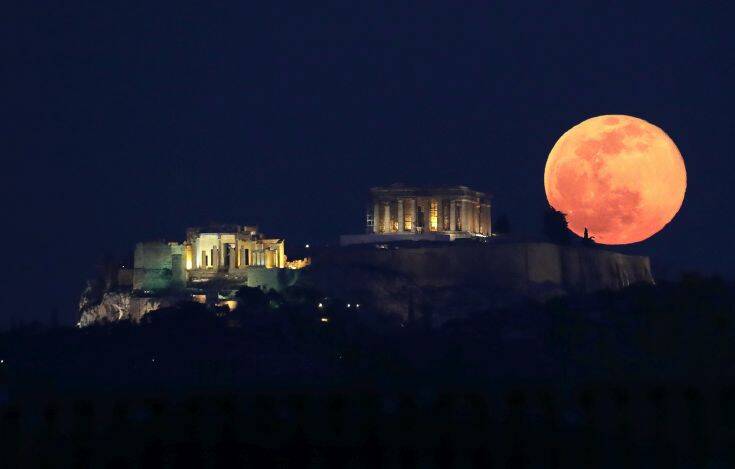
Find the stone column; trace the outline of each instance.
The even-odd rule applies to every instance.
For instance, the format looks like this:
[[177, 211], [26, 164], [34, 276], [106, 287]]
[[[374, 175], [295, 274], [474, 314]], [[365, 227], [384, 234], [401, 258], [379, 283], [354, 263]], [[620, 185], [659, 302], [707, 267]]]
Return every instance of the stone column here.
[[229, 245], [228, 250], [229, 248], [229, 258], [230, 264], [226, 267], [228, 267], [228, 270], [234, 270], [237, 266], [237, 254], [234, 245]]
[[403, 203], [407, 206], [404, 207], [404, 219], [407, 211], [411, 219], [411, 229], [408, 231], [413, 232], [414, 230], [414, 225], [416, 222], [416, 201], [413, 199], [403, 199]]
[[475, 217], [474, 219], [475, 212], [474, 208], [475, 206], [473, 201], [469, 201], [468, 204], [468, 208], [469, 232], [474, 232], [476, 231], [475, 222]]
[[426, 198], [417, 198], [416, 203], [419, 208], [422, 215], [422, 222], [421, 227], [422, 233], [428, 232], [429, 228], [429, 207]]
[[461, 215], [460, 213], [461, 220], [461, 225], [462, 231], [466, 232], [470, 231], [469, 228], [469, 212], [468, 214], [469, 205], [466, 200], [461, 200]]
[[380, 206], [378, 202], [374, 202], [373, 213], [373, 230], [374, 234], [379, 232], [380, 222]]
[[398, 227], [397, 231], [399, 232], [403, 232], [404, 230], [404, 206], [405, 199], [398, 199], [397, 210]]
[[476, 207], [474, 202], [470, 202], [469, 205], [469, 221], [470, 227], [469, 231], [473, 233], [477, 232]]
[[467, 204], [467, 230], [471, 233], [475, 231], [475, 203], [470, 200]]
[[481, 210], [479, 201], [474, 204], [475, 206], [475, 233], [480, 233], [480, 210]]
[[194, 253], [193, 248], [191, 244], [187, 244], [184, 248], [184, 258], [185, 266], [186, 270], [190, 270], [194, 268], [195, 264]]
[[388, 202], [384, 202], [384, 218], [383, 223], [384, 233], [390, 233], [391, 231], [390, 220], [390, 203]]
[[450, 231], [453, 231], [452, 232], [456, 231], [456, 203], [454, 199], [450, 199], [450, 211], [449, 209], [450, 217]]

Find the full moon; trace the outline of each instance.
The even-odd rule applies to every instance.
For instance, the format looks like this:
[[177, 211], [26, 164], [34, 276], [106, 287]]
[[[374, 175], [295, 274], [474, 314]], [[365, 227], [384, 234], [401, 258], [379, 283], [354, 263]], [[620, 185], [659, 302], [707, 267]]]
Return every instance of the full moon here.
[[642, 241], [654, 235], [673, 219], [682, 205], [686, 188], [686, 170], [682, 156], [675, 144], [664, 131], [644, 120], [626, 115], [605, 115], [589, 119], [573, 127], [561, 136], [551, 150], [545, 167], [544, 180], [546, 194], [549, 204], [557, 210], [566, 214], [570, 230], [582, 237], [586, 227], [597, 243], [605, 244], [628, 244]]

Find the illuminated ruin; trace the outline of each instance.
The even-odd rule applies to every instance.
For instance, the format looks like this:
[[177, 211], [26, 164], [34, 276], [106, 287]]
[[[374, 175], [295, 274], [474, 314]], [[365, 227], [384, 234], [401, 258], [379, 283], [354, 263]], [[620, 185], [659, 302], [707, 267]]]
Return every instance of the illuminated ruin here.
[[109, 272], [103, 284], [89, 284], [83, 293], [79, 306], [81, 317], [78, 325], [83, 326], [102, 320], [139, 319], [150, 311], [185, 300], [226, 307], [231, 310], [237, 305], [235, 294], [242, 286], [279, 290], [295, 284], [302, 269], [310, 264], [310, 258], [287, 260], [284, 239], [264, 236], [255, 226], [227, 225], [216, 225], [199, 228], [188, 228], [184, 242], [149, 241], [136, 244], [132, 269], [123, 266]]
[[[359, 309], [362, 302], [370, 302], [384, 312], [406, 320], [423, 315], [439, 322], [471, 312], [528, 299], [543, 300], [565, 293], [620, 289], [636, 283], [653, 284], [649, 259], [642, 256], [631, 256], [581, 245], [558, 245], [551, 242], [492, 236], [490, 196], [463, 186], [421, 188], [393, 185], [373, 188], [365, 222], [367, 233], [341, 236], [340, 244], [349, 248], [324, 246], [313, 249], [306, 245], [311, 257], [292, 260], [287, 258], [284, 239], [265, 236], [255, 226], [223, 225], [187, 229], [184, 241], [141, 242], [136, 245], [133, 268], [118, 269], [115, 279], [109, 279], [99, 285], [88, 285], [80, 301], [80, 327], [100, 321], [129, 319], [136, 321], [151, 311], [186, 301], [194, 301], [216, 308], [222, 316], [238, 306], [238, 292], [244, 286], [279, 291], [295, 286], [318, 290], [327, 297], [355, 299], [346, 304], [347, 309]], [[318, 302], [316, 308], [323, 311], [325, 303]], [[455, 242], [461, 239], [481, 242]]]
[[343, 235], [340, 240], [342, 245], [409, 240], [444, 241], [452, 241], [459, 238], [484, 237], [491, 235], [490, 197], [484, 193], [473, 190], [465, 186], [433, 187], [421, 188], [394, 184], [387, 187], [375, 187], [370, 190], [371, 200], [366, 217], [366, 235]]
[[201, 284], [214, 279], [227, 280], [243, 283], [247, 281], [248, 273], [254, 269], [281, 269], [301, 266], [304, 262], [289, 265], [285, 253], [285, 243], [283, 239], [266, 237], [258, 231], [257, 227], [236, 225], [219, 225], [202, 228], [188, 228], [185, 242], [146, 242], [138, 243], [135, 249], [132, 288], [136, 291], [151, 291]]

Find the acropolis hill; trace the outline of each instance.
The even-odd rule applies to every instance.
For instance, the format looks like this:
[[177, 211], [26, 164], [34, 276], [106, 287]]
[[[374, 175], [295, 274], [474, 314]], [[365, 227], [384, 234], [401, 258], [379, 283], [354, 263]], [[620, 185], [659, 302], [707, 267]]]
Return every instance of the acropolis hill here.
[[183, 301], [194, 301], [233, 308], [237, 305], [235, 293], [243, 286], [279, 291], [295, 286], [312, 288], [334, 297], [351, 298], [408, 321], [429, 316], [434, 324], [470, 313], [532, 299], [540, 300], [567, 293], [619, 289], [637, 283], [653, 283], [649, 258], [625, 255], [600, 248], [577, 245], [559, 245], [548, 242], [523, 240], [492, 233], [490, 199], [486, 194], [461, 186], [433, 188], [417, 188], [397, 185], [372, 189], [365, 221], [365, 234], [341, 235], [339, 248], [312, 248], [310, 258], [292, 260], [287, 257], [285, 239], [263, 235], [254, 225], [221, 225], [188, 229], [183, 242], [139, 242], [135, 249], [133, 268], [112, 269], [102, 282], [90, 283], [80, 301], [80, 327], [101, 320], [139, 319], [152, 310]]

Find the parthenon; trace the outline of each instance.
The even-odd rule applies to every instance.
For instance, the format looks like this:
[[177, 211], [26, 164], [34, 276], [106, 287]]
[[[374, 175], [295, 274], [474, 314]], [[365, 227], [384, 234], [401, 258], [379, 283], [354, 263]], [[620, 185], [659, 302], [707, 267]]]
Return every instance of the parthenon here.
[[460, 238], [489, 236], [491, 234], [490, 199], [485, 193], [473, 190], [465, 186], [459, 186], [426, 188], [410, 187], [398, 184], [385, 187], [375, 187], [370, 190], [371, 202], [366, 212], [366, 235], [343, 235], [340, 240], [342, 245], [387, 241], [410, 240], [452, 240]]

